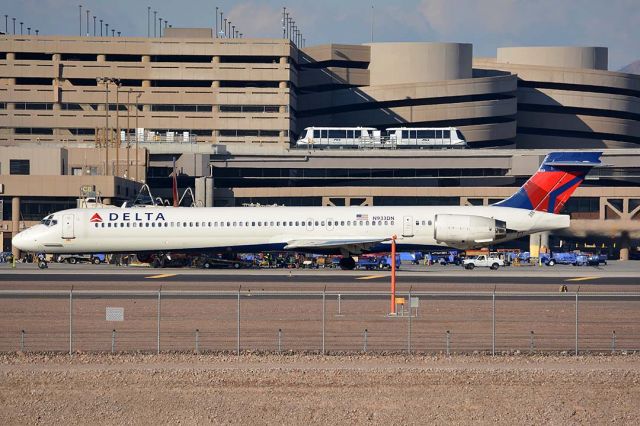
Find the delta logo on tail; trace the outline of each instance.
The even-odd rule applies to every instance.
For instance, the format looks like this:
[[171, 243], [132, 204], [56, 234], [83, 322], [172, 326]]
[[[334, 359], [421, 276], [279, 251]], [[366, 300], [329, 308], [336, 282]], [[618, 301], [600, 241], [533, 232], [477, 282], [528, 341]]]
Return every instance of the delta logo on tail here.
[[96, 213], [90, 218], [90, 222], [93, 223], [98, 223], [103, 222], [103, 220], [99, 214], [97, 213]]
[[561, 212], [567, 201], [584, 180], [589, 171], [594, 167], [601, 165], [600, 158], [603, 152], [555, 152], [547, 155], [538, 170], [520, 189], [516, 194], [496, 204], [496, 206], [518, 208], [545, 212], [557, 214]]

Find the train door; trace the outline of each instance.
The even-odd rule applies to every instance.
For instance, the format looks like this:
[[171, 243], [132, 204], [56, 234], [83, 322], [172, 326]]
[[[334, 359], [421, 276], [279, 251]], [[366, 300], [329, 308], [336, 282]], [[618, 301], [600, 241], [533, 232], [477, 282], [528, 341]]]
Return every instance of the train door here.
[[74, 229], [74, 214], [65, 214], [62, 218], [62, 239], [71, 239], [75, 238]]
[[414, 235], [413, 226], [413, 220], [412, 216], [404, 216], [403, 221], [403, 234], [401, 234], [405, 237], [411, 237]]

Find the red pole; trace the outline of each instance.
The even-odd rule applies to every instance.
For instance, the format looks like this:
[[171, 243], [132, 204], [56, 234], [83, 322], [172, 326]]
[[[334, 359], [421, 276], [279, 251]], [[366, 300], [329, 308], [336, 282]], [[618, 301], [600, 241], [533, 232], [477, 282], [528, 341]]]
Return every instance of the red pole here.
[[391, 242], [391, 299], [390, 301], [391, 305], [391, 309], [390, 314], [395, 315], [396, 313], [396, 305], [395, 301], [396, 283], [396, 240], [397, 236], [393, 234]]

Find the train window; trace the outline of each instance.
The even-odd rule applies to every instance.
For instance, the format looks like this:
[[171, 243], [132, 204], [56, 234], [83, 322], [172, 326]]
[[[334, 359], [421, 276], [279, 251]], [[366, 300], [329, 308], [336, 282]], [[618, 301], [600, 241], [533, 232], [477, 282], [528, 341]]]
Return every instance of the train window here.
[[435, 138], [437, 139], [441, 139], [442, 137], [442, 131], [440, 130], [435, 130]]
[[352, 130], [347, 130], [347, 138], [352, 139], [354, 138], [354, 131]]
[[344, 139], [346, 135], [346, 130], [329, 130], [328, 133], [330, 139]]
[[313, 133], [313, 137], [316, 138], [320, 138], [320, 130], [314, 130]]
[[444, 130], [443, 133], [443, 138], [447, 139], [450, 138], [450, 130]]
[[415, 130], [411, 130], [409, 133], [410, 140], [411, 139], [416, 139], [416, 132]]
[[321, 136], [319, 137], [323, 138], [327, 138], [327, 130], [321, 130]]
[[403, 130], [402, 133], [402, 139], [408, 139], [409, 137], [409, 132], [405, 130]]
[[354, 133], [354, 137], [356, 138], [360, 138], [362, 134], [362, 131], [360, 130], [355, 130]]

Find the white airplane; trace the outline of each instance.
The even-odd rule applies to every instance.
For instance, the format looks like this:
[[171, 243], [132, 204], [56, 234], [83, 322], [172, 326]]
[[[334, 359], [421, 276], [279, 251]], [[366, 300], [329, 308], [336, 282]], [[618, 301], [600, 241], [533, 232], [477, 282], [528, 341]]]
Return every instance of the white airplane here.
[[186, 208], [178, 207], [132, 207], [65, 210], [46, 216], [41, 223], [19, 233], [11, 241], [21, 251], [50, 253], [137, 253], [141, 259], [163, 258], [167, 253], [182, 252], [206, 253], [211, 252], [244, 252], [287, 251], [342, 254], [341, 268], [352, 270], [356, 263], [351, 256], [369, 252], [389, 252], [392, 236], [396, 236], [397, 250], [421, 250], [446, 247], [464, 249], [485, 247], [542, 231], [551, 231], [570, 227], [570, 216], [558, 214], [576, 188], [580, 185], [591, 168], [600, 165], [601, 152], [555, 152], [546, 156], [538, 171], [511, 197], [491, 206], [297, 207]]

